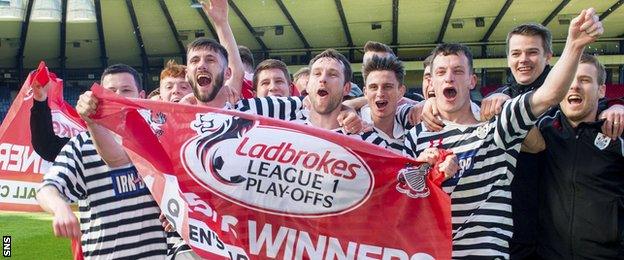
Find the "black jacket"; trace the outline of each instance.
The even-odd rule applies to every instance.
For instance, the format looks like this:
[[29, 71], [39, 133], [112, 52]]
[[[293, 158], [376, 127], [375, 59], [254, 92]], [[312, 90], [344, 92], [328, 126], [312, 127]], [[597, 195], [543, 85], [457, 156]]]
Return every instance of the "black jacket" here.
[[540, 178], [539, 237], [538, 253], [546, 259], [623, 259], [624, 189], [624, 146], [622, 137], [612, 141], [601, 134], [601, 121], [593, 123], [581, 123], [574, 129], [560, 110], [552, 109], [549, 117], [543, 117], [539, 124], [539, 128], [546, 142], [545, 159], [545, 170]]
[[[533, 246], [536, 242], [537, 223], [538, 213], [538, 194], [535, 189], [538, 185], [538, 179], [542, 170], [540, 154], [535, 154], [520, 152], [517, 159], [516, 170], [511, 184], [512, 200], [512, 216], [514, 227], [514, 232], [512, 238], [512, 243]], [[508, 79], [508, 83], [494, 92], [505, 94], [513, 98], [525, 93], [535, 90], [542, 86], [551, 68], [548, 64], [542, 73], [534, 82], [528, 85], [522, 85], [516, 82], [512, 75]], [[512, 246], [512, 258], [516, 258], [515, 245]]]
[[33, 105], [31, 109], [30, 124], [31, 138], [31, 142], [36, 153], [40, 155], [45, 160], [53, 162], [62, 148], [69, 140], [69, 138], [64, 138], [56, 136], [53, 130], [53, 127], [51, 111], [46, 101], [40, 102], [33, 99]]
[[[512, 216], [514, 223], [514, 233], [512, 239], [514, 243], [519, 244], [532, 245], [536, 243], [538, 210], [538, 193], [536, 189], [543, 168], [542, 161], [543, 155], [520, 152], [517, 161], [516, 171], [511, 185], [512, 197]], [[535, 90], [542, 86], [551, 68], [548, 64], [542, 73], [534, 82], [528, 85], [523, 85], [516, 82], [512, 75], [508, 79], [508, 84], [497, 89], [494, 93], [503, 93], [513, 98], [525, 93]], [[602, 98], [599, 103], [599, 112], [607, 109], [608, 105], [607, 99]]]

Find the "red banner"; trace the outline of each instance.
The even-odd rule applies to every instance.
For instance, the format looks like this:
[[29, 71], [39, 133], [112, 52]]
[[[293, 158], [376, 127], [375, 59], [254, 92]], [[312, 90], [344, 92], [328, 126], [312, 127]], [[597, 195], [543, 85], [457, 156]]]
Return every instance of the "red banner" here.
[[42, 211], [35, 200], [36, 190], [51, 163], [41, 158], [34, 150], [31, 144], [30, 123], [29, 124], [30, 110], [33, 104], [33, 91], [30, 86], [32, 81], [36, 80], [41, 83], [54, 82], [48, 91], [48, 104], [52, 113], [53, 128], [56, 135], [63, 137], [72, 137], [85, 130], [85, 125], [76, 112], [63, 98], [63, 81], [47, 71], [43, 61], [36, 72], [29, 75], [13, 102], [0, 128], [0, 210], [27, 211]]
[[205, 258], [258, 259], [451, 259], [450, 199], [427, 175], [427, 169], [415, 161], [353, 138], [307, 126], [233, 111], [136, 99], [123, 99], [95, 85], [92, 89], [99, 100], [98, 111], [92, 118], [121, 136], [126, 150], [166, 216], [196, 253]]

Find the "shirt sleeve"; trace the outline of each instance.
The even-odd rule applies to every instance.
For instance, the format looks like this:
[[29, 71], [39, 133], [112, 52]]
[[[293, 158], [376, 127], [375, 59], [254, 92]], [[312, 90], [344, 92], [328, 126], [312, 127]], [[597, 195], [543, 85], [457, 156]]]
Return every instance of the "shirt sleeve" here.
[[266, 97], [262, 98], [245, 99], [238, 101], [235, 107], [238, 111], [255, 114], [267, 117], [289, 121], [298, 119], [298, 115], [303, 109], [303, 97]]
[[403, 155], [408, 156], [406, 157], [416, 158], [417, 156], [417, 143], [418, 137], [417, 130], [418, 126], [416, 126], [409, 130], [406, 135], [404, 139]]
[[53, 130], [53, 127], [51, 111], [47, 104], [47, 100], [42, 102], [33, 100], [33, 105], [31, 109], [30, 124], [31, 138], [31, 142], [36, 153], [40, 155], [44, 159], [48, 161], [53, 161], [61, 150], [61, 149], [70, 139], [56, 136]]
[[397, 108], [395, 115], [395, 121], [405, 129], [410, 129], [414, 126], [409, 122], [409, 113], [414, 105], [412, 104], [403, 104]]
[[531, 109], [530, 100], [534, 92], [534, 90], [505, 102], [501, 114], [495, 118], [496, 122], [495, 137], [495, 142], [501, 147], [508, 149], [521, 144], [528, 132], [534, 125], [538, 118], [532, 113]]
[[56, 158], [53, 165], [48, 172], [44, 175], [42, 183], [39, 189], [45, 186], [54, 186], [59, 192], [67, 201], [72, 203], [76, 202], [87, 195], [85, 182], [83, 174], [83, 166], [81, 148], [85, 141], [85, 134], [83, 133], [71, 139], [61, 150], [59, 154]]
[[511, 87], [506, 85], [507, 86], [502, 86], [497, 89], [488, 95], [489, 96], [493, 94], [498, 93], [504, 94], [510, 96], [511, 96]]

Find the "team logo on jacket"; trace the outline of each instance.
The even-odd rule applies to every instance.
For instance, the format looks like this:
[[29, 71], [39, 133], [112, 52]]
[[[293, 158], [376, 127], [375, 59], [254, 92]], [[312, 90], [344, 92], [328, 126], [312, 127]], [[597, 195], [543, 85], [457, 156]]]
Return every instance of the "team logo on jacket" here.
[[611, 139], [605, 135], [601, 133], [598, 133], [594, 141], [594, 145], [601, 150], [604, 150], [610, 143]]
[[429, 164], [424, 163], [417, 167], [413, 166], [407, 166], [399, 171], [397, 175], [397, 180], [398, 182], [396, 186], [397, 191], [406, 195], [411, 198], [423, 198], [429, 196], [430, 192], [429, 188], [426, 185], [426, 177], [430, 167]]
[[489, 123], [484, 123], [483, 125], [479, 126], [476, 130], [476, 134], [478, 138], [482, 139], [486, 138], [491, 128]]
[[359, 156], [344, 147], [312, 135], [280, 127], [260, 125], [255, 121], [234, 116], [212, 113], [196, 114], [195, 120], [191, 122], [190, 128], [198, 134], [182, 146], [181, 157], [187, 172], [205, 187], [223, 198], [239, 205], [265, 212], [281, 215], [314, 217], [341, 214], [360, 206], [370, 195], [374, 182], [372, 172]]

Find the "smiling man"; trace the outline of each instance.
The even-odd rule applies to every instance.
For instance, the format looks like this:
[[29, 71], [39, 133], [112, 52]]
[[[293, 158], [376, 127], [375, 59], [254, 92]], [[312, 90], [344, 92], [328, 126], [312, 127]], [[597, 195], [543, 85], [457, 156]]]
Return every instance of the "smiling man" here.
[[313, 58], [310, 62], [311, 73], [310, 74], [307, 88], [310, 101], [309, 117], [306, 120], [312, 125], [326, 129], [336, 129], [340, 126], [337, 118], [341, 111], [343, 98], [351, 91], [351, 85], [352, 71], [349, 61], [342, 54], [332, 49], [328, 49]]
[[224, 107], [230, 96], [224, 87], [225, 78], [229, 79], [232, 71], [227, 67], [228, 63], [228, 55], [226, 49], [216, 41], [206, 38], [199, 38], [189, 44], [187, 50], [187, 72], [186, 76], [188, 81], [191, 85], [195, 97], [200, 104], [213, 107]]
[[[481, 116], [488, 120], [501, 111], [502, 105], [506, 100], [537, 89], [542, 85], [551, 70], [550, 61], [553, 55], [552, 44], [552, 36], [549, 29], [539, 24], [528, 23], [517, 26], [508, 33], [507, 40], [507, 62], [512, 75], [508, 84], [496, 91], [497, 93], [483, 99], [481, 106]], [[535, 189], [538, 185], [538, 180], [543, 167], [541, 164], [542, 156], [521, 152], [518, 158], [518, 165], [516, 169], [517, 177], [513, 180], [511, 188], [514, 198], [513, 203], [514, 234], [511, 245], [512, 259], [534, 259], [536, 250], [538, 207], [538, 194]], [[621, 114], [621, 106], [614, 106], [603, 112], [603, 116], [608, 118], [607, 123], [603, 128], [605, 134], [609, 134], [611, 129], [606, 130], [607, 126], [611, 126], [618, 114]]]
[[423, 75], [422, 88], [422, 92], [424, 99], [427, 99], [431, 97], [435, 97], [435, 93], [433, 89], [429, 86], [431, 86], [430, 79], [431, 81], [431, 65], [433, 57], [433, 55], [429, 55], [423, 62]]
[[179, 102], [183, 97], [192, 92], [192, 89], [189, 83], [186, 79], [186, 66], [177, 64], [172, 60], [167, 62], [165, 68], [161, 72], [160, 77], [159, 96], [161, 100], [168, 102]]
[[271, 59], [267, 59], [258, 64], [255, 70], [253, 78], [253, 85], [256, 92], [256, 97], [265, 97], [269, 96], [284, 97], [291, 96], [293, 88], [287, 66], [285, 63], [279, 60]]
[[580, 61], [574, 81], [571, 85], [566, 96], [560, 103], [560, 108], [553, 109], [539, 121], [533, 140], [526, 139], [527, 151], [534, 152], [545, 151], [545, 169], [540, 179], [539, 215], [538, 230], [539, 236], [537, 250], [539, 257], [546, 259], [622, 259], [624, 255], [624, 247], [621, 241], [622, 225], [624, 221], [622, 201], [624, 194], [624, 141], [622, 137], [612, 140], [601, 133], [601, 127], [604, 122], [598, 119], [598, 102], [605, 94], [605, 69], [595, 56], [584, 54]]
[[585, 10], [571, 22], [565, 47], [562, 56], [545, 80], [543, 86], [534, 91], [519, 96], [505, 103], [500, 114], [486, 122], [479, 123], [471, 111], [470, 98], [470, 90], [474, 88], [477, 78], [473, 71], [472, 56], [468, 47], [457, 44], [440, 44], [433, 52], [431, 83], [436, 95], [434, 101], [444, 122], [444, 128], [438, 132], [428, 131], [422, 123], [410, 130], [405, 139], [406, 154], [416, 157], [427, 148], [436, 147], [452, 150], [459, 158], [460, 171], [456, 176], [442, 183], [442, 187], [451, 196], [451, 208], [453, 231], [453, 259], [476, 257], [509, 259], [509, 241], [513, 233], [513, 224], [511, 216], [511, 198], [510, 187], [515, 171], [515, 163], [523, 140], [539, 116], [562, 100], [573, 78], [580, 57], [584, 48], [602, 34], [603, 29], [593, 9]]
[[[105, 162], [104, 157], [111, 152], [117, 151], [115, 147], [107, 146], [97, 150], [96, 131], [101, 131], [100, 127], [87, 118], [85, 112], [94, 104], [86, 102], [91, 93], [81, 95], [77, 105], [77, 110], [88, 124], [89, 132], [84, 132], [70, 139], [55, 159], [54, 165], [44, 177], [40, 188], [37, 193], [37, 199], [43, 209], [54, 214], [53, 229], [56, 236], [64, 237], [81, 238], [84, 259], [116, 259], [120, 258], [135, 259], [164, 259], [167, 248], [165, 233], [158, 218], [160, 211], [152, 196], [133, 165], [119, 165], [113, 168]], [[140, 77], [137, 71], [127, 65], [117, 64], [108, 67], [102, 75], [101, 82], [104, 88], [120, 96], [130, 98], [144, 98], [145, 94], [142, 88]], [[69, 203], [78, 201], [80, 218], [76, 218]], [[122, 183], [117, 180], [128, 180]]]
[[[365, 82], [364, 93], [367, 103], [360, 111], [363, 120], [369, 122], [373, 123], [374, 131], [379, 137], [368, 141], [385, 147], [395, 152], [402, 153], [403, 149], [403, 138], [407, 130], [412, 127], [407, 121], [407, 117], [410, 110], [411, 106], [407, 105], [399, 106], [398, 104], [405, 92], [406, 87], [403, 83], [405, 72], [403, 63], [394, 56], [389, 56], [384, 58], [375, 55], [363, 65], [362, 71]], [[369, 133], [364, 133], [365, 139], [370, 139], [373, 135]]]

